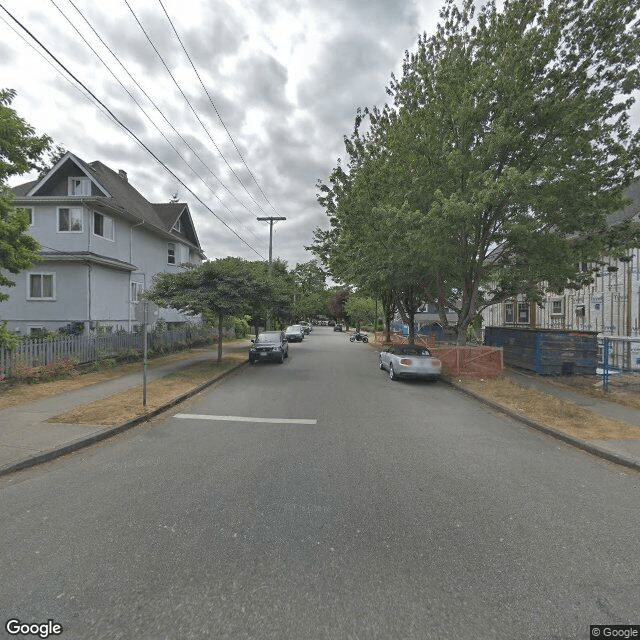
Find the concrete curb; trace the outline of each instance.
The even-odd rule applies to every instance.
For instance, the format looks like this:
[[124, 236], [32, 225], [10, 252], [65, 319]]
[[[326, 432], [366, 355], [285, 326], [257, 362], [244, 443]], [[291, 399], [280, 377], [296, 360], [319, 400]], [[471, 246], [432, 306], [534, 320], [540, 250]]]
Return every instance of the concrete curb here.
[[640, 464], [634, 460], [626, 457], [603, 449], [586, 441], [579, 439], [569, 435], [531, 419], [523, 414], [491, 400], [470, 390], [448, 378], [442, 376], [442, 380], [461, 392], [494, 409], [537, 430], [591, 454], [634, 470], [640, 471]]
[[192, 397], [218, 381], [223, 379], [248, 364], [248, 360], [232, 368], [186, 392], [157, 408], [122, 424], [104, 430], [98, 433], [80, 439], [65, 445], [31, 457], [10, 465], [0, 467], [0, 477], [21, 470], [52, 460], [109, 438], [149, 420]]

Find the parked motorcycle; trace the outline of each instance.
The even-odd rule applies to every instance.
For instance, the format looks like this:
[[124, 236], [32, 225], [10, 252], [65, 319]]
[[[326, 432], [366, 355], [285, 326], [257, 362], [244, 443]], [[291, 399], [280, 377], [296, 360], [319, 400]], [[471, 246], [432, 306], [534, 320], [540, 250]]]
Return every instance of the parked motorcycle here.
[[358, 331], [349, 338], [351, 342], [360, 341], [364, 343], [368, 343], [368, 336]]

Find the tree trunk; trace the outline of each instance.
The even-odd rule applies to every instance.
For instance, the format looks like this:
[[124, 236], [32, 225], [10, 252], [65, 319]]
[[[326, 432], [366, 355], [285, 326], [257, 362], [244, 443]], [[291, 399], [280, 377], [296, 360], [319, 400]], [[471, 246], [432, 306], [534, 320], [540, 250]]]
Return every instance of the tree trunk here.
[[415, 312], [413, 308], [411, 308], [406, 310], [408, 321], [409, 329], [408, 340], [409, 344], [414, 345], [416, 336], [415, 329]]
[[393, 320], [395, 305], [393, 292], [389, 291], [388, 293], [381, 296], [383, 306], [384, 320], [385, 342], [388, 343], [391, 341], [391, 324]]
[[218, 320], [218, 348], [217, 361], [219, 365], [222, 359], [222, 343], [223, 321], [224, 316], [220, 312]]

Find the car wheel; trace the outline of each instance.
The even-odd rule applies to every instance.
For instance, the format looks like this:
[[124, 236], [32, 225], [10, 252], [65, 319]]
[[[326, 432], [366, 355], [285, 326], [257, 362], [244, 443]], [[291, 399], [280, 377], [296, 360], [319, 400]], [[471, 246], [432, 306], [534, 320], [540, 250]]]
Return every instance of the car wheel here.
[[384, 365], [381, 359], [379, 361], [379, 366], [380, 370], [384, 370]]
[[280, 364], [284, 363], [284, 356], [285, 358], [284, 354], [281, 354], [279, 361]]
[[394, 370], [393, 365], [394, 364], [390, 364], [389, 373], [389, 378], [392, 380], [397, 380], [397, 377]]

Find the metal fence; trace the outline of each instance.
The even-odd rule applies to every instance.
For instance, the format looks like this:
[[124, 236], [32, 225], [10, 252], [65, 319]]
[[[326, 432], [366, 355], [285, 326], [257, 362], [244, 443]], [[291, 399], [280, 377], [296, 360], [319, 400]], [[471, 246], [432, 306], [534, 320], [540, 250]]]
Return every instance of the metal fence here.
[[640, 338], [602, 337], [598, 339], [599, 353], [598, 372], [602, 377], [602, 386], [605, 391], [615, 388], [631, 391], [640, 391]]
[[[29, 368], [47, 365], [60, 360], [72, 360], [79, 364], [93, 363], [106, 358], [114, 358], [129, 353], [142, 353], [144, 336], [142, 332], [139, 333], [119, 333], [100, 336], [64, 336], [53, 339], [25, 339], [16, 349], [8, 350], [0, 348], [0, 377], [11, 377], [13, 368], [18, 364]], [[148, 332], [148, 348], [156, 351], [163, 349], [171, 350], [182, 345], [186, 347], [215, 338], [217, 334], [217, 329], [200, 325], [189, 325], [183, 328], [162, 332]]]

